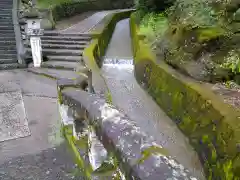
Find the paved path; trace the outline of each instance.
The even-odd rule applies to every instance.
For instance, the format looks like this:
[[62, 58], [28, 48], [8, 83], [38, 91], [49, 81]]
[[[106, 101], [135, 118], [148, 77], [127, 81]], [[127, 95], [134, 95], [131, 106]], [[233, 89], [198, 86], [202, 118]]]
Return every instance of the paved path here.
[[91, 16], [78, 23], [75, 24], [63, 30], [62, 31], [62, 32], [67, 33], [86, 33], [93, 29], [97, 23], [98, 24], [107, 14], [111, 13], [111, 11], [102, 11], [95, 13]]
[[[76, 169], [75, 165], [64, 141], [60, 136], [60, 118], [57, 106], [57, 93], [55, 81], [41, 76], [34, 75], [23, 70], [14, 70], [10, 71], [0, 71], [0, 90], [1, 94], [12, 92], [17, 92], [21, 94], [24, 104], [24, 109], [25, 111], [29, 129], [31, 134], [22, 138], [6, 141], [0, 143], [0, 180], [24, 180], [28, 179], [33, 180], [57, 180], [80, 179], [73, 176]], [[6, 110], [1, 107], [1, 114]], [[2, 125], [4, 119], [0, 118]], [[9, 119], [7, 120], [11, 121], [14, 119]]]
[[[139, 127], [148, 134], [156, 138], [157, 142], [167, 149], [167, 151], [188, 169], [192, 170], [194, 176], [198, 177], [200, 179], [204, 179], [201, 166], [196, 154], [189, 144], [186, 138], [172, 121], [157, 105], [152, 99], [138, 84], [135, 79], [133, 72], [131, 45], [129, 25], [129, 19], [120, 21], [117, 25], [108, 48], [104, 61], [104, 64], [102, 70], [103, 75], [106, 79], [107, 84], [111, 92], [112, 96], [113, 104], [120, 108], [125, 113], [130, 117], [135, 120]], [[119, 60], [123, 64], [114, 64]]]
[[[10, 71], [1, 71], [0, 74], [0, 135], [0, 180], [63, 180], [74, 179], [79, 180], [83, 179], [79, 173], [79, 169], [75, 165], [66, 144], [60, 135], [60, 117], [57, 104], [57, 95], [56, 82], [40, 75], [35, 75], [25, 70], [14, 70]], [[79, 33], [88, 31], [107, 14], [111, 11], [106, 11], [97, 13], [69, 28], [65, 31], [71, 32], [78, 30]], [[73, 75], [69, 72], [58, 74], [56, 71], [55, 75], [63, 78], [67, 78]], [[14, 113], [16, 112], [13, 108], [18, 110], [16, 114]]]

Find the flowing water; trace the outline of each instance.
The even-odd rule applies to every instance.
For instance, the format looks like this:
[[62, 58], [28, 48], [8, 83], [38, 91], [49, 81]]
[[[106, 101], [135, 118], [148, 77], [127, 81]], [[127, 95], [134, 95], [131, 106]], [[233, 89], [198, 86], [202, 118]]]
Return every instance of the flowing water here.
[[115, 30], [109, 45], [103, 62], [102, 73], [111, 92], [113, 104], [135, 121], [138, 126], [144, 131], [155, 138], [156, 142], [163, 146], [169, 153], [173, 157], [180, 163], [190, 170], [196, 178], [203, 180], [205, 179], [200, 162], [196, 153], [190, 145], [187, 138], [183, 135], [176, 125], [159, 107], [153, 100], [138, 84], [134, 76], [134, 71], [129, 24], [129, 19], [125, 19], [117, 23]]

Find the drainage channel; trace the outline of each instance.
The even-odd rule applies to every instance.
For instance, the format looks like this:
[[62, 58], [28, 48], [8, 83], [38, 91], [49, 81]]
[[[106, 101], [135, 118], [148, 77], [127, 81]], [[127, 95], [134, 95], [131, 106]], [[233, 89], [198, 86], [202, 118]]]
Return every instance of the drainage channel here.
[[177, 126], [153, 100], [149, 94], [143, 90], [136, 80], [134, 76], [133, 56], [131, 50], [131, 39], [129, 27], [129, 19], [118, 22], [117, 24], [108, 47], [106, 54], [103, 60], [102, 74], [105, 79], [112, 96], [112, 102], [114, 106], [118, 107], [119, 110], [122, 111], [140, 127], [140, 129], [150, 136], [153, 136], [157, 143], [166, 149], [170, 155], [192, 172], [192, 174], [200, 180], [205, 180], [203, 169], [196, 153], [189, 143], [187, 137], [184, 136]]

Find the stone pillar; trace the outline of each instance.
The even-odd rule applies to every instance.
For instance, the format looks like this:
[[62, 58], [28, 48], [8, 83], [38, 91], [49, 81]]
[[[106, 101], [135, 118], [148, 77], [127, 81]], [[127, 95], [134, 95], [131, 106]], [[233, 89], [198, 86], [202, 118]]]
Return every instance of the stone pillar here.
[[40, 25], [41, 19], [28, 19], [27, 22], [27, 33], [29, 37], [30, 35], [30, 40], [32, 55], [34, 67], [40, 67], [42, 62], [42, 53], [41, 40], [40, 36], [43, 34], [43, 30], [40, 27]]
[[88, 72], [87, 77], [88, 75], [88, 90], [91, 94], [93, 91], [92, 78], [92, 72], [89, 68]]

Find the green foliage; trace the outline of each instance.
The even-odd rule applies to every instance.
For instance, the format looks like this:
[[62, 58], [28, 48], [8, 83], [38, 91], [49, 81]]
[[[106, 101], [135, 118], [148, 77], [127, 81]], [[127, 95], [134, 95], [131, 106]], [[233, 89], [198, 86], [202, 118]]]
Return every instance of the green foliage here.
[[112, 104], [112, 97], [110, 91], [108, 91], [106, 95], [106, 102], [110, 104]]
[[213, 39], [214, 39], [221, 36], [225, 34], [225, 31], [221, 28], [205, 28], [207, 29], [202, 29], [198, 31], [197, 32], [198, 42], [202, 42], [206, 41], [205, 42], [210, 40]]
[[[198, 153], [198, 154], [201, 159], [208, 179], [226, 179], [237, 180], [240, 176], [239, 171], [240, 167], [239, 160], [239, 150], [237, 146], [239, 142], [239, 112], [225, 104], [215, 95], [207, 89], [202, 87], [197, 83], [182, 76], [163, 62], [155, 63], [153, 59], [149, 56], [143, 59], [142, 50], [149, 51], [136, 36], [137, 32], [132, 32], [138, 30], [131, 17], [131, 33], [134, 35], [132, 40], [135, 51], [134, 61], [135, 67], [135, 75], [138, 82], [141, 83], [147, 84], [147, 90], [161, 108], [174, 120], [178, 123], [178, 127], [188, 136], [191, 143]], [[146, 64], [150, 66], [151, 71], [150, 78], [144, 78], [143, 73], [146, 68]], [[236, 57], [229, 61], [232, 62], [239, 62], [239, 55], [237, 58], [236, 55], [237, 51], [228, 54], [231, 57]], [[149, 156], [147, 152], [143, 157]], [[236, 69], [235, 64], [232, 69]]]
[[158, 155], [167, 156], [168, 154], [168, 153], [164, 148], [157, 146], [151, 146], [149, 147], [140, 153], [142, 153], [142, 156], [139, 160], [138, 158], [137, 164], [141, 164], [142, 163], [146, 160], [152, 155]]
[[116, 165], [115, 167], [114, 164], [112, 162], [108, 161], [104, 161], [99, 168], [96, 169], [92, 174], [95, 176], [112, 176], [113, 174], [117, 169]]
[[[37, 6], [41, 8], [47, 8], [52, 7], [56, 5], [62, 4], [68, 2], [73, 2], [73, 0], [50, 0], [52, 1], [46, 0], [37, 0]], [[80, 1], [82, 0], [78, 0]]]
[[176, 1], [172, 7], [168, 9], [169, 18], [170, 18], [172, 22], [179, 23], [183, 24], [186, 27], [193, 28], [200, 27], [204, 28], [205, 27], [217, 26], [216, 25], [220, 24], [220, 19], [221, 21], [219, 14], [215, 11], [211, 5], [210, 5], [208, 0], [176, 0]]
[[140, 22], [139, 30], [139, 34], [143, 34], [146, 35], [147, 39], [148, 42], [154, 46], [155, 46], [155, 43], [159, 41], [159, 40], [163, 35], [168, 28], [168, 21], [166, 17], [163, 13], [155, 14], [157, 13], [149, 13], [144, 16]]
[[53, 15], [54, 21], [57, 21], [61, 19], [66, 18], [88, 11], [98, 10], [107, 9], [111, 9], [111, 5], [108, 0], [101, 1], [99, 0], [55, 0], [51, 1], [47, 0], [38, 0], [37, 4], [38, 8], [51, 9]]
[[159, 12], [163, 11], [167, 8], [171, 6], [175, 0], [160, 0], [162, 1], [156, 0], [135, 0], [135, 5], [137, 9], [138, 10], [142, 11], [144, 13], [155, 12]]
[[224, 61], [226, 62], [221, 65], [223, 68], [231, 69], [233, 73], [239, 73], [240, 71], [240, 57], [239, 53], [235, 50], [233, 50], [229, 52], [227, 57], [225, 57], [226, 60]]
[[115, 153], [110, 152], [109, 154], [108, 152], [108, 156], [107, 160], [104, 161], [99, 168], [96, 169], [92, 174], [92, 175], [105, 178], [108, 177], [112, 177], [113, 180], [122, 180], [121, 175], [121, 173], [119, 167], [118, 169], [119, 163], [117, 159], [114, 154]]
[[77, 14], [91, 10], [97, 10], [100, 8], [96, 6], [94, 6], [91, 2], [83, 1], [76, 1], [68, 0], [66, 1], [57, 3], [52, 6], [51, 7], [54, 20], [57, 21], [61, 19], [70, 17]]

